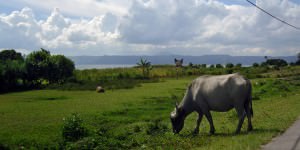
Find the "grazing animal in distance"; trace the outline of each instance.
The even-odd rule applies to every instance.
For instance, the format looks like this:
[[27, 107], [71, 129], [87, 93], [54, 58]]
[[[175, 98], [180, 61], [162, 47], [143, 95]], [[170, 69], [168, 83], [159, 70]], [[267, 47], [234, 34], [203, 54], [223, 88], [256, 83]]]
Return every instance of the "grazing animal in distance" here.
[[174, 134], [179, 133], [182, 129], [184, 125], [184, 121], [187, 116], [191, 113], [195, 111], [198, 113], [198, 117], [196, 127], [194, 130], [195, 135], [199, 132], [199, 127], [204, 114], [209, 122], [210, 126], [210, 133], [214, 134], [215, 130], [212, 117], [210, 111], [225, 112], [230, 110], [234, 107], [237, 112], [239, 120], [235, 133], [239, 133], [243, 123], [246, 115], [248, 119], [248, 131], [251, 131], [253, 129], [251, 121], [251, 117], [253, 116], [252, 101], [251, 93], [252, 91], [252, 86], [250, 80], [237, 73], [233, 74], [213, 76], [201, 76], [192, 81], [192, 83], [188, 87], [182, 101], [179, 105], [176, 102], [175, 109], [170, 116]]
[[99, 86], [96, 87], [96, 92], [99, 93], [104, 93], [105, 91], [105, 89], [103, 87]]

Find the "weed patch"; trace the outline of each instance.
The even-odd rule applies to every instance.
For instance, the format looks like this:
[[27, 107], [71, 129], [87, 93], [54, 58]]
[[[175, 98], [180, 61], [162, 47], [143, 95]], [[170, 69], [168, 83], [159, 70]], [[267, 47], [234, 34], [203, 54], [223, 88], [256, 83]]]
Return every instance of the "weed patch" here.
[[87, 130], [83, 125], [83, 121], [76, 112], [69, 117], [65, 118], [64, 121], [62, 132], [62, 135], [65, 141], [76, 141], [82, 138], [87, 135]]

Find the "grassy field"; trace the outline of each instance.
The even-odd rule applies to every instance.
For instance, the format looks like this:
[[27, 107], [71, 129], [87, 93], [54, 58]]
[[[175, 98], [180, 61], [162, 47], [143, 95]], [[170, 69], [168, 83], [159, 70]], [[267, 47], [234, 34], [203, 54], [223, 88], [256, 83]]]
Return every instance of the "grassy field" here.
[[[281, 75], [285, 73], [280, 73], [274, 77], [269, 74], [265, 74], [267, 78], [251, 79], [254, 89], [253, 94], [255, 99], [253, 102], [254, 116], [253, 121], [254, 131], [246, 133], [247, 122], [245, 121], [243, 126], [242, 133], [238, 135], [233, 134], [237, 125], [237, 116], [235, 111], [231, 111], [224, 113], [212, 113], [216, 129], [216, 135], [209, 135], [209, 126], [207, 120], [203, 119], [200, 129], [200, 134], [195, 136], [191, 133], [196, 123], [196, 114], [194, 113], [187, 118], [183, 131], [178, 135], [173, 135], [169, 118], [169, 114], [174, 108], [175, 100], [180, 101], [188, 84], [194, 77], [179, 78], [179, 80], [173, 79], [168, 79], [155, 83], [146, 83], [132, 89], [107, 90], [104, 94], [99, 94], [94, 91], [75, 91], [41, 90], [4, 94], [0, 95], [0, 148], [7, 148], [16, 149], [23, 148], [28, 149], [59, 148], [82, 149], [88, 149], [92, 148], [99, 149], [259, 149], [261, 145], [271, 140], [271, 138], [283, 132], [300, 115], [300, 78], [296, 76]], [[81, 139], [75, 142], [64, 142], [62, 136], [63, 118], [71, 116], [72, 113], [78, 113], [88, 131], [88, 135]]]

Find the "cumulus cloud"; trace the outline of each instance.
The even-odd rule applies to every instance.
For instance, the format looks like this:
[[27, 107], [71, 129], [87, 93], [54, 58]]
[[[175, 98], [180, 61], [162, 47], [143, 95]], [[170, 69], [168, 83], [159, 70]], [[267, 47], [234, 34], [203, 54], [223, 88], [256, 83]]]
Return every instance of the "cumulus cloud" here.
[[[294, 55], [297, 51], [296, 47], [300, 47], [300, 40], [298, 31], [281, 23], [251, 6], [239, 5], [226, 5], [217, 1], [193, 0], [186, 1], [178, 0], [161, 1], [153, 0], [147, 1], [134, 1], [129, 13], [121, 24], [120, 29], [122, 40], [129, 43], [140, 44], [165, 45], [164, 50], [173, 49], [174, 45], [178, 48], [182, 47], [183, 54], [187, 51], [193, 54], [220, 53], [238, 55]], [[275, 0], [273, 1], [257, 1], [257, 5], [261, 6], [275, 15], [291, 23], [300, 25], [300, 6], [286, 0]], [[161, 45], [155, 48], [162, 49]]]
[[[83, 20], [83, 19], [78, 22], [73, 21], [63, 16], [58, 8], [55, 8], [47, 19], [43, 20], [37, 20], [34, 15], [33, 11], [29, 8], [25, 8], [20, 11], [15, 11], [8, 15], [4, 15], [0, 16], [0, 35], [6, 35], [0, 37], [0, 48], [31, 49], [38, 49], [41, 47], [47, 48], [52, 50], [56, 53], [77, 54], [79, 55], [78, 51], [74, 51], [79, 49], [90, 50], [89, 48], [93, 48], [100, 51], [98, 54], [101, 54], [101, 48], [104, 47], [110, 47], [109, 44], [115, 46], [112, 42], [116, 40], [119, 34], [116, 29], [117, 25], [116, 17], [112, 14], [106, 14], [101, 16], [97, 16], [89, 20]], [[73, 51], [67, 51], [72, 49]]]
[[[132, 54], [177, 54], [192, 55], [215, 54], [248, 55], [293, 55], [297, 53], [300, 45], [299, 31], [296, 30], [276, 20], [265, 14], [251, 5], [225, 4], [220, 1], [212, 0], [136, 0], [130, 1], [110, 0], [101, 0], [75, 1], [70, 4], [66, 1], [59, 1], [55, 0], [48, 4], [46, 4], [54, 7], [49, 16], [42, 19], [37, 19], [38, 12], [34, 12], [31, 8], [23, 8], [22, 10], [0, 15], [0, 34], [5, 36], [0, 36], [0, 48], [8, 48], [25, 49], [29, 50], [43, 47], [51, 50], [55, 53], [62, 53], [68, 55], [98, 55], [113, 54], [117, 55]], [[300, 26], [300, 5], [287, 0], [268, 0], [266, 1], [258, 0], [256, 4], [278, 17], [292, 24]], [[42, 8], [46, 8], [45, 3], [37, 2], [35, 3], [28, 2], [29, 6]], [[63, 8], [55, 8], [63, 4]]]

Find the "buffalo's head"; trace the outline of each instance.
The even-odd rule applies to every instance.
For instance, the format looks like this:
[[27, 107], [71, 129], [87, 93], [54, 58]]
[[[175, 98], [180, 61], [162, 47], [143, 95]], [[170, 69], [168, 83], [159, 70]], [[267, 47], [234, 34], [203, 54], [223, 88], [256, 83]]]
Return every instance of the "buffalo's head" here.
[[173, 131], [174, 135], [175, 134], [179, 133], [182, 129], [184, 125], [184, 110], [182, 108], [178, 108], [178, 106], [176, 102], [175, 109], [173, 112], [172, 111], [170, 117], [172, 125]]

